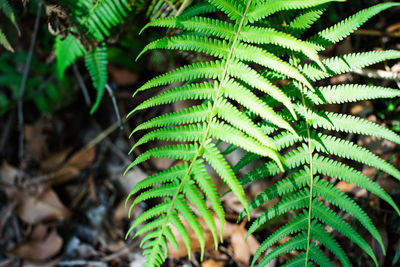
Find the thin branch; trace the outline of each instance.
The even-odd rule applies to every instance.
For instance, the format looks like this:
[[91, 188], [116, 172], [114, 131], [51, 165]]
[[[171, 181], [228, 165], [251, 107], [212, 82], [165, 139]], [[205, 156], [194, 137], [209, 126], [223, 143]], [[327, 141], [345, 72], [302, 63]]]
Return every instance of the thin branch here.
[[106, 89], [112, 100], [112, 101], [117, 118], [119, 125], [120, 130], [122, 130], [124, 129], [123, 122], [122, 122], [119, 110], [115, 96], [113, 92], [113, 90], [107, 83], [106, 85]]
[[190, 2], [190, 0], [185, 0], [179, 8], [175, 16], [176, 17], [180, 15], [185, 9], [189, 4]]
[[376, 30], [362, 29], [358, 29], [360, 30], [355, 31], [355, 34], [359, 35], [374, 36], [384, 36], [394, 38], [400, 38], [400, 33], [398, 32], [388, 32]]
[[24, 155], [24, 140], [25, 136], [23, 126], [24, 128], [23, 105], [23, 98], [26, 86], [26, 84], [30, 68], [33, 52], [35, 45], [37, 37], [41, 12], [43, 3], [40, 1], [38, 5], [33, 35], [29, 50], [27, 61], [24, 69], [23, 78], [20, 87], [18, 101], [18, 117], [20, 134], [19, 137], [19, 159], [21, 160]]
[[400, 82], [400, 75], [396, 73], [388, 71], [380, 70], [365, 69], [359, 70], [361, 69], [356, 69], [351, 72], [371, 78], [379, 79], [392, 80], [398, 82]]
[[83, 79], [80, 73], [76, 64], [74, 64], [72, 65], [75, 76], [78, 82], [80, 88], [84, 97], [86, 105], [89, 107], [92, 105], [90, 97], [88, 93], [88, 91]]

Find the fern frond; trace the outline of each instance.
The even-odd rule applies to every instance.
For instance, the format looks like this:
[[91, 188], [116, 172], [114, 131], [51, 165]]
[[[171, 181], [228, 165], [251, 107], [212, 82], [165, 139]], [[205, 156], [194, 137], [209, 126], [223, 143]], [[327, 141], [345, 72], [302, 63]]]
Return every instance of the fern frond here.
[[196, 16], [192, 18], [183, 17], [169, 18], [165, 18], [154, 20], [148, 23], [141, 31], [142, 32], [149, 27], [160, 27], [175, 28], [190, 31], [195, 31], [195, 32], [220, 38], [222, 39], [231, 40], [235, 35], [234, 24], [229, 22], [205, 17]]
[[180, 16], [181, 17], [194, 17], [200, 15], [208, 14], [209, 13], [213, 13], [217, 12], [217, 8], [214, 6], [206, 2], [202, 3], [200, 3], [186, 9], [183, 12]]
[[126, 204], [127, 204], [130, 197], [137, 193], [138, 191], [151, 187], [155, 185], [173, 181], [178, 177], [182, 176], [186, 173], [188, 166], [186, 162], [182, 164], [163, 171], [155, 174], [137, 183], [133, 189], [131, 191], [128, 196], [126, 200]]
[[237, 180], [231, 168], [226, 160], [222, 155], [214, 144], [210, 142], [206, 142], [204, 146], [204, 157], [207, 161], [224, 181], [231, 189], [233, 193], [237, 196], [240, 202], [246, 207], [248, 206], [247, 201], [245, 198], [244, 190], [243, 189]]
[[400, 96], [400, 90], [383, 87], [375, 86], [364, 85], [354, 84], [343, 84], [345, 85], [340, 85], [321, 87], [315, 89], [315, 92], [308, 91], [306, 95], [315, 105], [328, 104], [337, 104], [353, 102], [364, 100], [369, 100], [385, 98], [394, 98]]
[[288, 0], [271, 0], [269, 1], [260, 1], [250, 9], [249, 14], [249, 19], [250, 23], [258, 21], [279, 11], [294, 9], [303, 9], [312, 7], [320, 5], [331, 2], [342, 2], [346, 0], [294, 0], [296, 1]]
[[127, 11], [131, 10], [128, 0], [99, 1], [95, 2], [86, 0], [66, 0], [65, 2], [67, 3], [74, 15], [72, 16], [79, 28], [84, 32], [88, 32], [92, 37], [98, 41], [104, 41], [110, 34], [110, 29], [120, 23], [124, 21], [124, 19], [127, 15]]
[[219, 77], [223, 74], [224, 66], [222, 61], [211, 61], [209, 62], [202, 62], [194, 63], [190, 65], [182, 67], [164, 74], [156, 77], [147, 82], [139, 88], [136, 92], [138, 92], [152, 88], [169, 84], [170, 83], [190, 81], [200, 79], [215, 79]]
[[201, 258], [203, 258], [204, 252], [204, 247], [205, 243], [204, 234], [201, 226], [195, 215], [193, 213], [186, 201], [182, 196], [178, 196], [175, 201], [175, 207], [178, 212], [183, 216], [193, 230], [200, 244], [201, 250]]
[[315, 45], [300, 40], [291, 35], [281, 32], [271, 28], [264, 28], [252, 26], [246, 28], [243, 32], [242, 37], [241, 37], [244, 42], [248, 42], [258, 44], [272, 44], [295, 51], [303, 53], [318, 64], [323, 70], [325, 69], [321, 62], [317, 53], [314, 48]]
[[[328, 130], [342, 131], [343, 132], [359, 134], [375, 136], [381, 138], [386, 139], [395, 143], [400, 144], [400, 136], [394, 132], [377, 124], [364, 119], [360, 118], [350, 115], [340, 114], [329, 112], [314, 110], [309, 116], [310, 120], [314, 128], [322, 128]], [[302, 116], [304, 116], [304, 112], [300, 109], [297, 109]]]
[[[279, 246], [266, 255], [259, 264], [261, 266], [265, 266], [271, 261], [280, 255], [290, 252], [290, 251], [304, 249], [307, 247], [307, 234], [303, 232], [303, 233], [300, 234], [290, 239], [290, 240]], [[254, 256], [253, 263], [252, 261], [252, 266], [254, 266], [255, 261], [258, 257]]]
[[326, 46], [337, 43], [345, 38], [356, 30], [363, 24], [372, 17], [389, 8], [397, 6], [400, 6], [400, 3], [382, 3], [363, 10], [331, 27], [328, 28], [320, 32], [314, 36], [310, 38], [311, 41], [318, 44], [325, 44], [320, 46], [320, 50], [323, 50]]
[[[151, 265], [160, 266], [167, 255], [167, 241], [176, 246], [176, 239], [169, 227], [177, 229], [190, 253], [190, 240], [185, 226], [181, 220], [185, 219], [200, 241], [202, 256], [205, 250], [203, 231], [195, 214], [202, 218], [212, 233], [216, 247], [218, 241], [215, 222], [204, 198], [206, 197], [221, 226], [219, 234], [221, 241], [225, 214], [219, 195], [205, 165], [209, 165], [228, 186], [244, 207], [240, 219], [267, 201], [278, 198], [278, 202], [255, 219], [248, 231], [249, 235], [275, 217], [291, 214], [293, 219], [267, 238], [256, 252], [253, 263], [269, 248], [283, 238], [292, 238], [275, 248], [261, 260], [260, 265], [264, 266], [275, 257], [294, 250], [299, 255], [286, 264], [293, 266], [333, 266], [319, 246], [324, 246], [334, 254], [344, 266], [351, 266], [350, 261], [341, 247], [324, 227], [328, 225], [354, 242], [377, 263], [371, 247], [353, 228], [331, 209], [332, 205], [354, 217], [378, 242], [384, 250], [382, 238], [366, 212], [345, 194], [318, 176], [327, 176], [348, 182], [376, 195], [400, 212], [393, 200], [379, 185], [360, 172], [338, 161], [336, 157], [374, 166], [400, 180], [400, 171], [365, 148], [322, 131], [343, 132], [376, 136], [400, 144], [400, 136], [382, 126], [354, 116], [316, 110], [315, 105], [336, 104], [375, 99], [400, 97], [400, 91], [377, 86], [357, 85], [324, 86], [314, 89], [311, 82], [323, 79], [392, 59], [400, 58], [400, 51], [376, 51], [351, 54], [320, 60], [318, 53], [327, 43], [340, 41], [371, 17], [381, 11], [399, 4], [385, 3], [363, 11], [307, 40], [302, 35], [322, 14], [328, 3], [343, 1], [325, 0], [248, 0], [244, 1], [222, 0], [208, 0], [206, 4], [189, 9], [180, 16], [153, 20], [143, 28], [163, 27], [171, 30], [172, 35], [150, 43], [141, 53], [154, 49], [181, 50], [209, 55], [216, 58], [208, 61], [192, 63], [155, 77], [140, 87], [135, 93], [157, 87], [177, 83], [177, 87], [170, 89], [141, 103], [129, 115], [144, 109], [185, 100], [200, 100], [205, 102], [148, 120], [133, 130], [150, 130], [137, 141], [134, 148], [154, 140], [180, 142], [170, 146], [152, 148], [137, 157], [129, 168], [153, 157], [164, 157], [185, 161], [181, 164], [151, 176], [138, 184], [131, 192], [130, 196], [140, 193], [134, 202], [156, 198], [164, 198], [165, 202], [138, 216], [131, 229], [148, 220], [152, 220], [147, 227], [137, 233], [146, 235], [142, 244]], [[287, 170], [284, 177], [261, 193], [248, 206], [242, 185], [279, 174]], [[241, 168], [265, 156], [269, 160], [261, 166], [247, 173], [239, 181], [235, 175]], [[232, 169], [225, 156], [239, 147], [248, 153]], [[230, 145], [223, 153], [217, 146], [222, 141]], [[226, 17], [212, 14], [210, 19], [206, 15], [221, 11]], [[243, 113], [238, 105], [246, 108]], [[280, 88], [276, 84], [287, 84]], [[280, 16], [270, 16], [278, 12]]]
[[137, 197], [135, 199], [132, 204], [132, 206], [134, 206], [139, 203], [148, 199], [155, 198], [170, 196], [174, 195], [177, 189], [178, 185], [177, 183], [171, 183], [169, 184], [165, 184], [159, 187], [155, 188], [145, 191], [142, 193]]
[[107, 48], [104, 43], [102, 45], [94, 49], [89, 53], [85, 57], [85, 63], [91, 77], [93, 84], [97, 91], [97, 95], [96, 100], [90, 112], [93, 113], [96, 111], [100, 103], [104, 93], [107, 80], [107, 72], [106, 68], [107, 64]]
[[8, 40], [6, 36], [2, 30], [1, 29], [0, 27], [0, 44], [5, 48], [10, 51], [13, 52], [14, 52], [14, 50]]
[[223, 87], [224, 91], [228, 98], [234, 100], [262, 118], [271, 122], [277, 125], [281, 125], [287, 128], [292, 129], [292, 127], [282, 118], [270, 107], [268, 106], [253, 93], [249, 90], [240, 84], [230, 80]]
[[368, 244], [351, 226], [342, 219], [334, 212], [329, 208], [320, 202], [313, 200], [312, 215], [315, 219], [316, 218], [322, 222], [327, 224], [341, 233], [346, 236], [355, 243], [367, 253], [373, 260], [376, 266], [378, 266], [377, 260], [371, 248]]
[[400, 211], [397, 206], [389, 195], [377, 184], [360, 172], [350, 167], [336, 161], [315, 154], [313, 161], [314, 166], [316, 171], [322, 174], [348, 182], [366, 190], [378, 196], [389, 204], [395, 209], [398, 214], [400, 214]]
[[333, 237], [318, 223], [314, 221], [312, 225], [311, 232], [312, 237], [320, 242], [328, 248], [340, 261], [344, 267], [348, 267], [352, 266], [349, 260], [349, 259], [343, 250]]
[[86, 52], [83, 46], [80, 41], [71, 34], [64, 40], [60, 40], [62, 39], [58, 36], [56, 39], [55, 46], [57, 61], [57, 73], [59, 78], [62, 79], [64, 75], [65, 69], [75, 62], [76, 59], [86, 54]]
[[274, 151], [276, 148], [272, 139], [265, 135], [259, 127], [248, 117], [227, 101], [223, 100], [216, 106], [217, 113], [220, 118], [223, 119], [231, 124], [248, 135], [261, 142], [264, 146], [272, 148], [270, 157], [279, 162], [279, 155]]
[[[314, 147], [317, 151], [322, 152], [327, 152], [330, 154], [342, 157], [356, 161], [373, 167], [381, 170], [387, 173], [400, 180], [400, 171], [386, 161], [377, 156], [368, 150], [353, 143], [346, 140], [341, 139], [331, 136], [324, 135], [319, 133], [317, 140], [313, 140]], [[320, 142], [322, 142], [322, 146]]]
[[132, 131], [131, 135], [137, 131], [151, 128], [171, 126], [173, 125], [184, 124], [192, 123], [203, 122], [210, 116], [211, 112], [211, 105], [202, 104], [197, 106], [190, 107], [186, 109], [166, 114], [152, 119], [141, 124]]
[[20, 32], [16, 18], [15, 14], [13, 10], [8, 1], [9, 0], [2, 0], [0, 3], [0, 9], [3, 14], [10, 20], [18, 32]]
[[345, 194], [332, 185], [328, 183], [323, 180], [316, 180], [314, 183], [314, 192], [315, 196], [320, 197], [326, 200], [331, 204], [338, 206], [340, 209], [345, 211], [360, 221], [361, 224], [370, 232], [373, 237], [377, 240], [381, 247], [383, 252], [385, 253], [385, 248], [383, 244], [382, 238], [380, 234], [370, 219], [360, 207], [352, 200]]
[[245, 8], [240, 1], [230, 0], [221, 0], [223, 1], [215, 0], [207, 0], [208, 2], [225, 13], [227, 15], [233, 20], [237, 20], [242, 18]]
[[309, 191], [306, 187], [304, 190], [292, 194], [281, 199], [281, 201], [276, 204], [261, 215], [250, 225], [249, 232], [251, 233], [255, 232], [259, 227], [276, 216], [284, 214], [291, 210], [296, 210], [301, 208], [308, 207], [309, 203], [308, 204], [309, 196]]
[[166, 146], [161, 148], [157, 147], [149, 150], [137, 157], [134, 162], [130, 164], [125, 173], [129, 171], [133, 167], [153, 157], [160, 158], [174, 158], [184, 160], [189, 160], [194, 157], [196, 153], [196, 149], [198, 148], [197, 144], [177, 144], [179, 145]]
[[137, 111], [157, 106], [185, 100], [200, 100], [211, 99], [215, 97], [215, 93], [214, 86], [208, 83], [204, 82], [205, 83], [192, 83], [188, 85], [183, 86], [174, 88], [162, 93], [147, 100], [143, 102], [139, 105], [132, 111], [127, 115], [130, 116]]
[[224, 227], [225, 213], [223, 208], [220, 202], [220, 198], [214, 184], [213, 183], [210, 176], [207, 172], [204, 166], [204, 160], [199, 160], [193, 166], [193, 178], [204, 193], [209, 201], [220, 223], [220, 238], [222, 243], [222, 236]]
[[208, 209], [203, 197], [201, 194], [193, 184], [193, 181], [185, 181], [183, 184], [183, 191], [187, 196], [188, 198], [196, 208], [204, 220], [211, 231], [212, 235], [213, 235], [215, 248], [219, 247], [218, 246], [218, 243], [217, 230], [213, 217], [212, 213]]
[[310, 28], [312, 24], [320, 18], [323, 13], [324, 9], [317, 9], [315, 10], [311, 9], [299, 15], [289, 23], [288, 28], [293, 29], [296, 33], [300, 32], [299, 33], [303, 32], [309, 28]]
[[387, 60], [393, 59], [400, 58], [400, 51], [394, 50], [387, 50], [383, 51], [372, 51], [368, 52], [356, 53], [349, 54], [342, 56], [330, 58], [322, 61], [328, 71], [326, 72], [322, 70], [317, 66], [312, 64], [307, 64], [301, 67], [301, 71], [312, 81], [316, 81], [336, 75], [342, 74], [357, 69], [361, 69], [374, 64]]

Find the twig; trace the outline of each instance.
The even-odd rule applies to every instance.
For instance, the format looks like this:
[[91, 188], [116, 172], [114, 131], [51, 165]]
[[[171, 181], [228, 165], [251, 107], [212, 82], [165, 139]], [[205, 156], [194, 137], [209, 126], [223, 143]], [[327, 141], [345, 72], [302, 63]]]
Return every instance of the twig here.
[[43, 3], [40, 1], [39, 3], [34, 26], [34, 30], [32, 39], [29, 50], [27, 61], [24, 69], [23, 78], [20, 87], [18, 101], [18, 115], [20, 135], [19, 136], [19, 159], [21, 160], [24, 155], [24, 132], [23, 125], [24, 127], [23, 106], [23, 98], [27, 80], [30, 68], [33, 52], [36, 42], [39, 25], [41, 11]]
[[384, 36], [394, 38], [400, 38], [400, 34], [399, 32], [395, 32], [391, 33], [392, 32], [387, 32], [376, 30], [361, 29], [356, 31], [355, 30], [355, 34], [361, 35], [374, 36]]
[[113, 90], [107, 83], [106, 85], [106, 89], [112, 100], [113, 105], [116, 115], [119, 125], [120, 130], [122, 130], [124, 129], [120, 114], [116, 99], [114, 95]]
[[185, 9], [188, 5], [190, 1], [191, 0], [185, 0], [179, 8], [176, 14], [175, 13], [175, 17], [179, 16]]
[[71, 260], [69, 261], [60, 261], [58, 264], [58, 266], [92, 266], [107, 267], [108, 265], [107, 263], [100, 261], [95, 261], [77, 260]]
[[[94, 146], [95, 146], [103, 140], [120, 126], [118, 122], [116, 122], [110, 126], [93, 139], [84, 147], [84, 149], [88, 149]], [[123, 121], [121, 122], [125, 123], [127, 119], [125, 118], [121, 120]]]
[[398, 82], [400, 82], [400, 75], [393, 72], [381, 70], [361, 69], [363, 70], [356, 69], [351, 72], [371, 78], [381, 79], [392, 80]]
[[14, 124], [15, 118], [15, 113], [13, 112], [9, 112], [12, 114], [10, 114], [6, 123], [4, 127], [0, 142], [0, 153], [1, 155], [4, 150], [4, 147], [9, 137], [11, 130], [11, 126], [15, 125]]
[[76, 64], [74, 64], [72, 65], [75, 76], [78, 82], [80, 88], [84, 97], [86, 105], [89, 107], [92, 105], [91, 102], [90, 96], [89, 96], [87, 88], [81, 75]]

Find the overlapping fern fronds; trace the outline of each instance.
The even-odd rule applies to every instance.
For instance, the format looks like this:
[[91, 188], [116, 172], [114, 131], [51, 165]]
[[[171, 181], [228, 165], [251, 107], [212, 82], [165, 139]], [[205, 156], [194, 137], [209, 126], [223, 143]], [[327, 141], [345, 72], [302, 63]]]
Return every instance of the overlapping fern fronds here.
[[[157, 40], [149, 44], [142, 53], [152, 49], [162, 49], [192, 51], [207, 54], [216, 59], [205, 62], [197, 62], [176, 69], [152, 79], [139, 88], [136, 93], [156, 87], [178, 83], [179, 85], [145, 101], [133, 110], [130, 115], [137, 111], [169, 103], [186, 100], [203, 100], [205, 103], [154, 118], [138, 126], [133, 132], [152, 129], [141, 138], [132, 149], [154, 140], [174, 141], [178, 144], [150, 149], [137, 157], [127, 170], [153, 157], [160, 158], [172, 158], [183, 162], [178, 165], [151, 176], [136, 185], [129, 197], [138, 194], [131, 208], [139, 202], [155, 198], [163, 198], [163, 202], [140, 215], [133, 224], [128, 234], [137, 230], [134, 236], [144, 235], [142, 242], [147, 261], [147, 266], [158, 266], [165, 261], [168, 252], [167, 241], [177, 246], [172, 227], [181, 235], [190, 254], [190, 242], [187, 231], [182, 220], [186, 220], [196, 234], [204, 253], [204, 236], [198, 219], [195, 214], [199, 214], [204, 220], [213, 234], [217, 246], [218, 236], [212, 213], [208, 210], [204, 195], [209, 201], [212, 208], [222, 227], [225, 220], [220, 198], [205, 167], [206, 161], [225, 182], [247, 210], [247, 203], [244, 192], [227, 161], [214, 142], [220, 140], [244, 149], [261, 157], [269, 157], [277, 168], [276, 172], [282, 171], [281, 160], [277, 150], [276, 141], [267, 136], [255, 121], [261, 118], [275, 127], [286, 131], [296, 138], [302, 138], [289, 123], [301, 113], [296, 111], [298, 104], [293, 104], [288, 96], [259, 72], [255, 69], [265, 68], [290, 79], [310, 92], [314, 90], [308, 80], [297, 68], [264, 48], [273, 46], [296, 52], [311, 59], [320, 71], [327, 71], [317, 54], [317, 46], [310, 42], [303, 41], [288, 33], [263, 25], [259, 22], [269, 15], [283, 11], [302, 7], [309, 8], [330, 2], [329, 0], [297, 1], [226, 1], [209, 0], [207, 4], [188, 9], [181, 16], [157, 19], [150, 22], [144, 29], [151, 27], [163, 27], [181, 30], [178, 35]], [[264, 93], [285, 107], [289, 114], [281, 114], [257, 95]], [[222, 20], [209, 17], [208, 14], [215, 11], [225, 13], [229, 20]], [[239, 110], [237, 106], [243, 106], [256, 115], [253, 120]], [[313, 247], [314, 257], [319, 256], [317, 247]], [[147, 221], [146, 225], [136, 230], [137, 227]]]
[[[57, 68], [59, 77], [62, 78], [66, 69], [80, 57], [85, 56], [86, 60], [86, 66], [92, 79], [94, 88], [98, 91], [96, 101], [91, 110], [92, 114], [96, 110], [102, 98], [107, 80], [107, 74], [106, 70], [107, 62], [107, 55], [106, 38], [110, 36], [113, 27], [124, 22], [128, 13], [132, 8], [128, 0], [101, 0], [97, 1], [85, 0], [64, 0], [63, 2], [67, 5], [70, 11], [69, 17], [72, 25], [67, 36], [63, 39], [57, 35], [55, 48], [57, 59]], [[92, 47], [88, 46], [84, 47], [81, 42], [82, 37], [90, 43]], [[136, 6], [142, 1], [137, 1]]]
[[[339, 158], [372, 166], [400, 180], [400, 171], [367, 149], [347, 140], [335, 136], [328, 133], [341, 132], [374, 136], [400, 144], [400, 136], [384, 127], [364, 119], [349, 115], [324, 111], [320, 106], [324, 104], [335, 104], [383, 98], [400, 97], [400, 90], [360, 84], [347, 84], [320, 87], [311, 90], [295, 80], [281, 89], [290, 95], [293, 102], [295, 111], [300, 119], [296, 121], [289, 116], [284, 116], [296, 131], [297, 136], [290, 131], [279, 129], [267, 120], [261, 123], [265, 133], [273, 136], [275, 145], [283, 155], [283, 162], [287, 176], [262, 192], [249, 205], [250, 212], [269, 200], [280, 198], [279, 202], [270, 208], [253, 222], [249, 230], [250, 235], [264, 224], [277, 216], [289, 213], [293, 219], [265, 239], [254, 257], [253, 264], [260, 260], [257, 266], [264, 266], [279, 255], [295, 251], [300, 252], [286, 266], [307, 266], [313, 263], [322, 266], [333, 266], [329, 258], [320, 247], [323, 246], [339, 259], [343, 266], [351, 266], [347, 254], [331, 233], [325, 229], [325, 224], [348, 238], [370, 256], [377, 267], [377, 260], [369, 243], [347, 222], [331, 206], [337, 207], [339, 211], [348, 213], [357, 220], [379, 244], [385, 254], [385, 249], [381, 235], [369, 217], [356, 202], [329, 182], [331, 178], [348, 182], [376, 195], [389, 204], [400, 215], [400, 211], [390, 196], [376, 183], [357, 170], [343, 163]], [[375, 64], [387, 60], [400, 58], [400, 51], [375, 51], [343, 55], [322, 60], [325, 70], [315, 63], [305, 64], [300, 60], [305, 57], [292, 49], [278, 52], [284, 54], [286, 51], [290, 58], [290, 63], [304, 74], [311, 83]], [[320, 32], [306, 41], [319, 51], [342, 40], [353, 32], [371, 17], [386, 9], [400, 5], [399, 3], [383, 3], [361, 11], [345, 20]], [[300, 12], [295, 15], [282, 11], [280, 18], [273, 18], [269, 23], [279, 24], [288, 32], [300, 37], [322, 13], [323, 8], [317, 6]], [[275, 162], [271, 161], [245, 175], [241, 180], [242, 184], [276, 175], [282, 172]], [[259, 156], [249, 153], [235, 167], [236, 172]], [[282, 74], [265, 70], [262, 75], [278, 79], [286, 77]], [[276, 107], [280, 105], [269, 96], [265, 96], [264, 102]], [[277, 4], [284, 1], [265, 1], [260, 4], [274, 8], [273, 2]], [[296, 3], [303, 2], [296, 7], [305, 9], [310, 1], [292, 1]], [[290, 237], [288, 241], [279, 246], [275, 245], [280, 239]], [[260, 259], [261, 255], [272, 246], [272, 250]], [[269, 8], [259, 15], [269, 14]], [[281, 115], [288, 115], [287, 111], [281, 110]], [[246, 209], [240, 216], [248, 214]]]

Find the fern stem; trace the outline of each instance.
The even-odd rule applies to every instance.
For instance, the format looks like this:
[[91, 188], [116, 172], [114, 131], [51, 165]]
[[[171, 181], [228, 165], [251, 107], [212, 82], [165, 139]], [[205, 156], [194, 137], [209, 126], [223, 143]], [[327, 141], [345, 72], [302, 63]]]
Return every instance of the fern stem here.
[[[299, 87], [301, 94], [301, 99], [304, 110], [305, 117], [306, 123], [307, 143], [309, 154], [310, 181], [309, 187], [310, 189], [309, 202], [308, 215], [307, 238], [307, 244], [305, 260], [305, 267], [307, 267], [309, 258], [310, 245], [311, 237], [311, 232], [312, 212], [313, 190], [314, 181], [313, 160], [313, 154], [311, 140], [311, 129], [308, 113], [308, 108], [305, 99], [303, 83], [299, 83]], [[291, 51], [293, 63], [296, 68], [298, 67], [297, 59], [293, 51]], [[283, 20], [283, 26], [288, 34], [287, 27], [287, 23], [283, 14], [281, 13]]]
[[[166, 223], [162, 227], [157, 243], [154, 247], [158, 247], [160, 244], [160, 237], [162, 237], [170, 215], [174, 208], [174, 204], [178, 197], [186, 180], [190, 178], [191, 171], [196, 161], [201, 155], [203, 151], [204, 146], [209, 138], [211, 125], [216, 115], [216, 109], [218, 101], [221, 97], [222, 92], [222, 87], [227, 77], [227, 73], [230, 61], [232, 57], [235, 47], [237, 40], [238, 42], [239, 35], [243, 25], [244, 25], [247, 12], [250, 7], [252, 3], [252, 0], [249, 0], [240, 22], [235, 36], [232, 41], [228, 56], [225, 63], [224, 70], [221, 76], [218, 86], [215, 98], [207, 125], [206, 131], [204, 133], [203, 138], [198, 149], [189, 166], [182, 180], [181, 180], [178, 188], [172, 199], [166, 215]], [[222, 225], [219, 227], [223, 227]], [[250, 212], [247, 213], [250, 214]]]
[[307, 241], [307, 247], [305, 261], [305, 267], [307, 267], [308, 262], [310, 245], [311, 233], [311, 227], [312, 211], [313, 189], [314, 180], [313, 167], [313, 153], [312, 149], [311, 140], [310, 126], [308, 116], [308, 112], [306, 104], [303, 89], [303, 85], [299, 84], [301, 91], [302, 101], [305, 112], [306, 125], [308, 142], [309, 157], [310, 177], [310, 186], [309, 184], [310, 190], [309, 202], [308, 219]]

